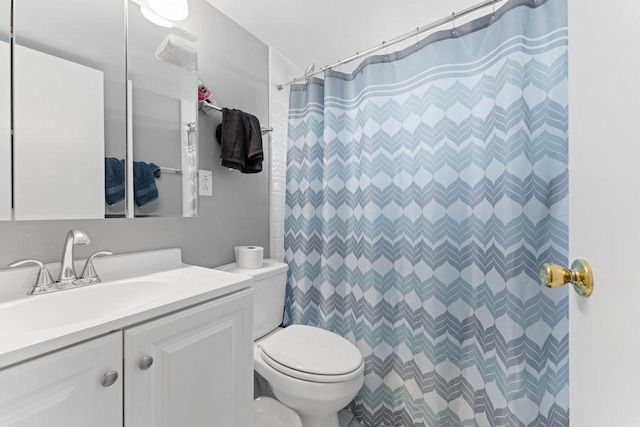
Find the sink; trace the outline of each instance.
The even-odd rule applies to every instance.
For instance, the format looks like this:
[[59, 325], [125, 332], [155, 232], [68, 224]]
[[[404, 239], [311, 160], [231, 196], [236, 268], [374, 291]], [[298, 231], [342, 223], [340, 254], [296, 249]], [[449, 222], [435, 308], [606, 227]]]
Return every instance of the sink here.
[[71, 290], [27, 297], [11, 303], [0, 304], [0, 324], [15, 331], [22, 331], [52, 329], [67, 326], [71, 324], [81, 324], [89, 321], [94, 322], [105, 317], [138, 309], [166, 297], [177, 284], [167, 280], [139, 280], [123, 281], [93, 285]]
[[[251, 278], [212, 269], [182, 264], [179, 248], [106, 257], [95, 260], [96, 268], [104, 282], [73, 289], [38, 295], [27, 295], [38, 269], [26, 268], [0, 271], [0, 368], [88, 339], [139, 324], [158, 317], [249, 288], [251, 284]], [[60, 265], [49, 265], [53, 274]]]

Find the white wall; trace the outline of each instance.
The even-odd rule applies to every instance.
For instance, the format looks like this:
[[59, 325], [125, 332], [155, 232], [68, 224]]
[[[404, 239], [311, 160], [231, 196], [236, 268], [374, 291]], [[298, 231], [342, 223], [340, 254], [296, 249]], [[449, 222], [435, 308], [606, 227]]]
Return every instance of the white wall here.
[[270, 224], [270, 257], [282, 261], [284, 257], [284, 212], [286, 188], [286, 166], [289, 92], [289, 88], [279, 91], [276, 86], [301, 75], [303, 71], [288, 60], [276, 50], [271, 47], [270, 52], [270, 81], [269, 85], [270, 101], [269, 107], [270, 113], [270, 124], [274, 129], [270, 136], [270, 180], [269, 184], [270, 196], [269, 208]]
[[640, 3], [636, 0], [569, 0], [570, 172], [570, 259], [585, 258], [594, 269], [595, 287], [593, 295], [589, 299], [580, 298], [571, 290], [570, 321], [570, 345], [571, 425], [577, 427], [628, 426], [640, 425], [638, 353], [640, 349], [638, 304], [640, 300], [640, 279], [633, 273], [640, 257], [640, 143], [638, 123], [640, 115], [640, 57], [637, 46], [640, 36]]
[[[479, 3], [479, 0], [404, 0], [400, 1], [378, 0], [325, 0], [321, 3], [315, 0], [276, 0], [272, 1], [258, 0], [207, 0], [212, 4], [266, 43], [277, 50], [298, 66], [304, 69], [314, 61], [317, 69], [325, 65], [331, 64], [376, 45], [411, 31], [418, 27], [451, 15], [452, 11], [459, 11]], [[498, 0], [498, 5], [506, 3]]]

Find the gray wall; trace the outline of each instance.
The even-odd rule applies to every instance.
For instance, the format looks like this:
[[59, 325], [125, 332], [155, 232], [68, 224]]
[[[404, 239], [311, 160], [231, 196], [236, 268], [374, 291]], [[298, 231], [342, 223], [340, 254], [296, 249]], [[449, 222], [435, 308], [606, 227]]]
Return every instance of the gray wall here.
[[[246, 175], [220, 167], [220, 149], [213, 132], [221, 119], [220, 113], [209, 114], [199, 113], [199, 132], [200, 168], [213, 171], [213, 197], [200, 197], [199, 202], [200, 218], [172, 218], [116, 219], [71, 221], [0, 222], [0, 268], [17, 259], [36, 258], [46, 262], [59, 261], [64, 236], [70, 228], [81, 228], [88, 232], [92, 242], [89, 246], [76, 248], [76, 257], [85, 257], [95, 251], [106, 249], [119, 253], [174, 247], [182, 248], [184, 262], [205, 266], [219, 265], [233, 260], [233, 245], [254, 244], [269, 248], [268, 195], [268, 169], [266, 161], [262, 174]], [[257, 116], [264, 126], [268, 126], [268, 47], [203, 0], [189, 0], [190, 16], [180, 26], [198, 37], [199, 74], [211, 90], [219, 105], [244, 110]]]

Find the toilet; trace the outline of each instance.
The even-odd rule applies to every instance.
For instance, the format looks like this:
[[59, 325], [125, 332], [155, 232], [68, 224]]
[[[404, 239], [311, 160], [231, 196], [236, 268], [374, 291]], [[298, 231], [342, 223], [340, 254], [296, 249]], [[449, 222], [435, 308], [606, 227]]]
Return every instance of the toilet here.
[[254, 299], [254, 371], [267, 381], [275, 399], [299, 413], [304, 427], [338, 427], [338, 412], [352, 400], [363, 385], [364, 375], [364, 361], [360, 352], [352, 343], [337, 334], [313, 326], [295, 325], [284, 328], [280, 327], [282, 322], [285, 298], [287, 265], [275, 260], [265, 259], [262, 268], [248, 270], [239, 268], [235, 263], [219, 266], [220, 270], [253, 277]]
[[280, 403], [268, 397], [258, 397], [254, 402], [253, 412], [254, 414], [253, 427], [303, 427], [302, 422], [299, 416], [296, 412]]

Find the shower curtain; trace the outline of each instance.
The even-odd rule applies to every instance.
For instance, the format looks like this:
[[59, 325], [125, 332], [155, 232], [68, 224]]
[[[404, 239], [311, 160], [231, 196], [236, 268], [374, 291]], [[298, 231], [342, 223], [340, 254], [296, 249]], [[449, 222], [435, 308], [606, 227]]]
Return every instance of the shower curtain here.
[[439, 32], [400, 52], [368, 58], [352, 75], [329, 71], [323, 79], [292, 87], [290, 101], [285, 232], [286, 261], [289, 266], [285, 322], [314, 325], [336, 332], [357, 345], [365, 360], [365, 383], [351, 407], [364, 426], [568, 426], [568, 309], [567, 290], [542, 288], [538, 279], [538, 266], [547, 261], [567, 265], [568, 236], [567, 101], [567, 0], [511, 0], [495, 13], [454, 29]]

